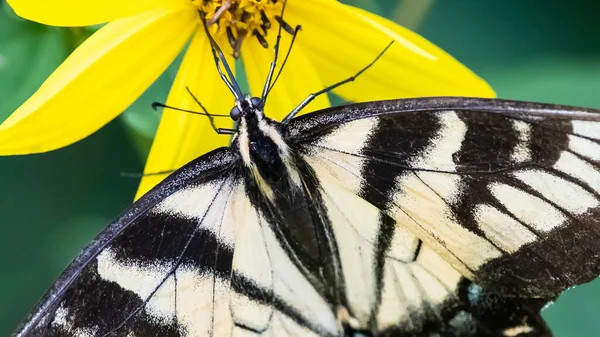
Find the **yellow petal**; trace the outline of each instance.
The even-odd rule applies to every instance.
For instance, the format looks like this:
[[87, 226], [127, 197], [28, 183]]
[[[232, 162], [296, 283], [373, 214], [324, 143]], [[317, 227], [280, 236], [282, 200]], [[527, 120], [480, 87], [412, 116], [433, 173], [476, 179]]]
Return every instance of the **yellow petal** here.
[[61, 26], [82, 26], [98, 24], [141, 13], [147, 10], [172, 3], [174, 0], [112, 0], [92, 1], [70, 0], [8, 0], [9, 4], [18, 15], [27, 19], [48, 25]]
[[[229, 144], [230, 137], [226, 135], [217, 135], [211, 127], [207, 117], [188, 113], [164, 109], [160, 124], [149, 155], [144, 172], [153, 173], [175, 170], [199, 156], [215, 148]], [[234, 105], [234, 98], [218, 75], [206, 36], [201, 29], [195, 36], [187, 51], [170, 92], [166, 104], [174, 107], [196, 111], [202, 111], [187, 91], [186, 85], [205, 107], [209, 113], [228, 115], [230, 110]], [[144, 176], [137, 193], [136, 199], [145, 193], [169, 174]], [[215, 118], [219, 127], [232, 128], [232, 120], [228, 118]], [[233, 68], [233, 60], [229, 59], [229, 63]]]
[[196, 25], [198, 18], [193, 6], [186, 5], [152, 10], [137, 16], [112, 22], [97, 32], [72, 53], [42, 85], [35, 94], [31, 97], [0, 126], [0, 155], [26, 154], [43, 152], [66, 146], [90, 135], [115, 117], [132, 103], [164, 70], [172, 61], [183, 46]]
[[[306, 56], [304, 51], [296, 45], [293, 49], [280, 77], [267, 98], [265, 112], [268, 117], [278, 120], [282, 119], [311, 93], [323, 89], [323, 85], [315, 67]], [[270, 65], [273, 59], [273, 46], [275, 42], [276, 30], [270, 30], [269, 43], [269, 48], [264, 48], [251, 37], [247, 38], [242, 48], [242, 56], [252, 96], [260, 97], [263, 89]], [[330, 105], [327, 95], [321, 95], [303, 109], [302, 114], [331, 106]], [[279, 53], [278, 68], [281, 66], [291, 39], [284, 33]]]
[[486, 97], [491, 97], [495, 95], [489, 85], [445, 52], [418, 35], [392, 22], [368, 12], [330, 0], [306, 0], [301, 3], [289, 2], [286, 20], [291, 24], [302, 24], [304, 29], [298, 38], [298, 44], [307, 50], [307, 54], [317, 67], [324, 83], [331, 84], [351, 76], [368, 64], [394, 39], [394, 44], [375, 65], [365, 72], [353, 83], [347, 84], [334, 91], [347, 99], [361, 101], [407, 97], [441, 95], [464, 95]]

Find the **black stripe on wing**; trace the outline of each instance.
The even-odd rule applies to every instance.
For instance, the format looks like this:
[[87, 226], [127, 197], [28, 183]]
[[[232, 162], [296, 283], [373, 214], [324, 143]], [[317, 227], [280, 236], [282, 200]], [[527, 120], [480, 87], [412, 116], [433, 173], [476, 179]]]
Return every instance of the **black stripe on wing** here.
[[[114, 261], [118, 263], [142, 266], [156, 264], [168, 264], [173, 262], [175, 252], [193, 252], [195, 253], [182, 255], [180, 264], [189, 264], [200, 270], [210, 270], [223, 278], [229, 277], [233, 248], [224, 246], [216, 235], [209, 230], [197, 228], [198, 224], [190, 219], [162, 213], [152, 213], [142, 218], [129, 230], [125, 231], [113, 241], [110, 245]], [[216, 261], [205, 258], [214, 252]], [[226, 255], [215, 254], [219, 251]]]
[[[126, 265], [143, 267], [148, 265], [166, 263], [180, 256], [182, 261], [189, 262], [195, 261], [199, 268], [206, 267], [206, 261], [199, 261], [197, 256], [186, 255], [184, 250], [191, 246], [197, 248], [207, 243], [213, 248], [218, 245], [216, 240], [205, 232], [195, 232], [197, 223], [149, 212], [154, 207], [170, 195], [190, 186], [198, 186], [228, 176], [236, 159], [229, 150], [221, 148], [213, 151], [178, 170], [125, 211], [118, 219], [104, 230], [66, 269], [55, 284], [45, 295], [14, 335], [19, 336], [40, 336], [67, 335], [57, 322], [66, 324], [70, 331], [100, 336], [120, 327], [127, 322], [128, 317], [139, 312], [147, 300], [113, 282], [105, 280], [98, 273], [98, 255], [109, 250], [115, 261], [119, 261]], [[137, 331], [144, 331], [151, 335], [162, 334], [175, 335], [175, 326], [169, 323], [158, 325], [158, 321], [142, 317], [145, 313], [130, 322]], [[164, 225], [163, 221], [172, 222], [180, 226], [179, 231], [174, 231]], [[220, 264], [220, 267], [227, 269], [227, 261]], [[226, 260], [228, 254], [230, 265], [231, 251], [222, 258]], [[209, 257], [214, 257], [213, 252], [208, 252]], [[187, 248], [181, 245], [187, 243]], [[220, 249], [226, 253], [227, 249]], [[166, 240], [160, 243], [161, 238]]]
[[[486, 273], [476, 272], [477, 278], [484, 284], [495, 286], [518, 269], [525, 274], [524, 281], [518, 281], [519, 274], [510, 283], [513, 287], [504, 291], [516, 292], [525, 288], [530, 295], [554, 295], [569, 286], [593, 279], [600, 271], [600, 264], [592, 257], [600, 254], [600, 228], [599, 219], [600, 167], [595, 153], [582, 153], [578, 142], [585, 141], [599, 147], [600, 135], [593, 135], [594, 130], [600, 130], [600, 114], [596, 110], [513, 101], [459, 98], [426, 98], [358, 104], [348, 107], [334, 108], [294, 120], [290, 123], [287, 137], [300, 148], [305, 147], [308, 152], [321, 148], [361, 158], [360, 168], [363, 179], [360, 196], [392, 215], [402, 213], [419, 227], [419, 211], [402, 197], [414, 198], [428, 190], [442, 211], [448, 210], [443, 221], [453, 222], [489, 243], [489, 257], [496, 255], [512, 262], [485, 268]], [[361, 149], [352, 153], [328, 146], [327, 139], [337, 130], [366, 119], [376, 121], [373, 131]], [[534, 242], [528, 239], [520, 243], [502, 242], [482, 226], [482, 218], [490, 215], [491, 210], [498, 219], [511, 219], [538, 236]], [[512, 201], [513, 197], [536, 203], [531, 209], [540, 205], [555, 213], [546, 216], [555, 223], [547, 224], [541, 219], [528, 215]], [[590, 205], [587, 210], [579, 210], [575, 200], [566, 199], [549, 181], [566, 187]], [[480, 262], [463, 261], [464, 255], [459, 258], [472, 272], [480, 268]], [[420, 235], [439, 235], [437, 230], [424, 230]], [[543, 278], [548, 279], [537, 287], [530, 285]], [[442, 245], [447, 247], [444, 237], [434, 237]], [[524, 247], [518, 252], [511, 251], [511, 245]], [[565, 245], [558, 241], [560, 236], [565, 238]], [[549, 261], [548, 256], [561, 257]], [[536, 265], [548, 267], [530, 268]], [[450, 151], [437, 153], [440, 149]]]
[[[380, 116], [374, 129], [373, 134], [369, 136], [367, 142], [364, 146], [362, 151], [365, 161], [362, 168], [362, 174], [370, 174], [371, 179], [365, 179], [360, 188], [360, 196], [380, 209], [384, 209], [391, 201], [394, 186], [390, 182], [409, 171], [410, 163], [423, 154], [429, 144], [441, 127], [439, 120], [430, 114], [415, 114], [409, 119], [404, 119], [402, 125], [392, 116]], [[380, 150], [382, 144], [393, 144], [394, 152]], [[391, 166], [388, 162], [394, 162], [402, 164]]]
[[[308, 157], [315, 156], [339, 163], [339, 173], [351, 189], [355, 188], [353, 179], [361, 181], [357, 194], [405, 226], [438, 252], [465, 276], [477, 282], [487, 294], [495, 293], [498, 301], [505, 296], [551, 300], [566, 288], [593, 280], [600, 272], [600, 151], [600, 111], [590, 109], [512, 101], [449, 97], [413, 99], [366, 103], [328, 109], [294, 119], [287, 127], [286, 139]], [[531, 304], [534, 314], [541, 306]], [[530, 306], [523, 301], [513, 305]]]
[[524, 299], [505, 297], [486, 292], [479, 286], [464, 278], [457, 285], [457, 298], [448, 299], [439, 309], [439, 315], [427, 315], [417, 318], [423, 321], [423, 329], [416, 331], [404, 326], [396, 326], [379, 332], [378, 337], [410, 336], [410, 337], [439, 335], [457, 337], [489, 337], [506, 336], [529, 337], [551, 337], [552, 333], [539, 314], [540, 310], [546, 305], [548, 299]]
[[[334, 227], [339, 227], [344, 234], [336, 238], [340, 247], [350, 245], [351, 257], [347, 257], [348, 249], [342, 256], [342, 269], [354, 269], [361, 265], [375, 264], [359, 275], [345, 274], [347, 282], [357, 278], [361, 280], [362, 286], [346, 290], [349, 298], [372, 298], [366, 303], [349, 300], [349, 311], [359, 319], [364, 317], [360, 312], [370, 312], [363, 323], [378, 336], [420, 336], [424, 334], [443, 333], [448, 336], [497, 336], [507, 329], [535, 332], [535, 336], [548, 336], [547, 327], [539, 315], [539, 308], [546, 300], [505, 299], [500, 296], [481, 291], [479, 287], [466, 280], [461, 281], [456, 272], [447, 274], [448, 267], [432, 258], [432, 252], [419, 241], [413, 247], [411, 238], [390, 217], [377, 215], [373, 218], [364, 215], [373, 207], [365, 200], [355, 203], [346, 195], [350, 180], [335, 174], [349, 168], [342, 163], [351, 162], [348, 157], [336, 157], [339, 161], [333, 162], [322, 153], [311, 161], [316, 171], [327, 200], [339, 200], [343, 203], [325, 204], [329, 214], [338, 213], [345, 214], [345, 221], [338, 217], [332, 219]], [[439, 286], [446, 288], [444, 298], [440, 301]], [[338, 185], [342, 190], [331, 189], [331, 182]], [[377, 289], [374, 293], [369, 292], [372, 285]], [[395, 271], [399, 273], [395, 277], [389, 273]], [[369, 229], [375, 232], [374, 236], [368, 234]], [[422, 249], [429, 250], [422, 255]], [[495, 315], [497, 320], [489, 321]], [[374, 259], [369, 257], [372, 250]], [[352, 233], [359, 234], [354, 239]]]

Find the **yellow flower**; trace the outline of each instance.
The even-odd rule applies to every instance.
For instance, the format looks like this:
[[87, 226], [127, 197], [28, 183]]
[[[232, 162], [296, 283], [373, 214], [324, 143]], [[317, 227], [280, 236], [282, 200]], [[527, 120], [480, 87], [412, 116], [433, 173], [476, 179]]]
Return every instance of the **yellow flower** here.
[[[121, 113], [161, 74], [191, 39], [166, 103], [179, 108], [197, 110], [198, 106], [184, 88], [189, 87], [210, 113], [226, 114], [233, 105], [233, 97], [217, 75], [210, 48], [200, 20], [202, 12], [211, 25], [210, 29], [221, 46], [229, 45], [227, 54], [241, 54], [252, 95], [259, 96], [272, 58], [272, 51], [282, 0], [112, 0], [94, 1], [68, 0], [8, 0], [9, 5], [22, 17], [45, 24], [59, 26], [83, 26], [109, 22], [78, 47], [55, 71], [34, 94], [0, 126], [0, 155], [30, 154], [48, 151], [69, 145], [91, 134]], [[335, 93], [348, 100], [359, 101], [433, 95], [494, 96], [493, 92], [487, 84], [450, 56], [418, 35], [378, 16], [333, 0], [289, 0], [284, 17], [285, 24], [303, 26], [285, 70], [269, 97], [266, 113], [272, 118], [281, 119], [309, 94], [349, 76], [370, 62], [393, 38], [396, 42], [383, 58], [354, 82], [336, 89]], [[227, 145], [229, 138], [215, 134], [205, 117], [165, 109], [144, 172], [157, 172], [178, 168], [192, 159], [218, 146]], [[303, 110], [307, 112], [330, 106], [327, 97], [322, 95]], [[165, 176], [150, 176], [143, 179], [138, 195], [155, 185]], [[290, 34], [283, 36], [289, 43]]]

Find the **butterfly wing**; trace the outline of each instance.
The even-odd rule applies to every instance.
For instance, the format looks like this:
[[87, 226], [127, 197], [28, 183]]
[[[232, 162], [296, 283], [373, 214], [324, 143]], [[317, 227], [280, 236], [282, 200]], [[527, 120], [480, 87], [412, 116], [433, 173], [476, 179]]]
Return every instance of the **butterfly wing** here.
[[235, 197], [230, 198], [236, 187], [234, 171], [235, 158], [228, 149], [219, 149], [178, 171], [134, 204], [117, 220], [98, 236], [70, 265], [17, 332], [17, 336], [174, 336], [182, 328], [195, 333], [195, 329], [232, 329], [223, 316], [218, 315], [224, 310], [218, 306], [206, 311], [205, 306], [223, 302], [217, 298], [227, 296], [233, 252], [232, 228], [223, 216], [224, 212], [230, 211]]
[[18, 330], [16, 336], [226, 336], [251, 335], [274, 336], [341, 336], [340, 327], [331, 306], [297, 268], [279, 242], [268, 219], [251, 204], [244, 186], [238, 159], [230, 149], [219, 149], [194, 161], [177, 171], [138, 201], [93, 241], [65, 271]]
[[[376, 270], [377, 279], [364, 278], [347, 260], [345, 270], [353, 270], [355, 276], [346, 278], [346, 294], [359, 294], [349, 306], [354, 316], [362, 311], [371, 313], [371, 325], [380, 331], [398, 329], [406, 333], [424, 331], [433, 324], [441, 325], [436, 331], [454, 331], [454, 335], [462, 335], [453, 326], [478, 329], [480, 336], [486, 332], [518, 335], [534, 331], [540, 335], [549, 333], [538, 313], [541, 307], [568, 287], [590, 281], [600, 273], [600, 156], [600, 114], [595, 110], [510, 101], [461, 98], [425, 98], [350, 105], [300, 117], [289, 123], [286, 138], [312, 167], [329, 204], [326, 208], [347, 219], [336, 221], [341, 226], [352, 226], [363, 244], [373, 242], [372, 249], [361, 249], [348, 230], [340, 230], [336, 241], [342, 245], [348, 243], [342, 259], [352, 256], [370, 271]], [[386, 217], [392, 218], [401, 232], [386, 232], [381, 220]], [[374, 256], [394, 257], [379, 263], [369, 260]]]

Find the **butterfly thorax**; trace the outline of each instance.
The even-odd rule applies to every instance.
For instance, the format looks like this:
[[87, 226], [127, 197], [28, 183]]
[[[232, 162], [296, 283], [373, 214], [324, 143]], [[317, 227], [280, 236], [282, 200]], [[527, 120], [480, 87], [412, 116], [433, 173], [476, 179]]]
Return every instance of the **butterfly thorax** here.
[[273, 200], [274, 189], [279, 189], [286, 185], [293, 189], [297, 188], [301, 185], [299, 175], [294, 164], [293, 155], [282, 134], [281, 124], [264, 116], [262, 108], [254, 108], [249, 104], [243, 106], [242, 114], [238, 126], [237, 147], [242, 160], [245, 167], [254, 179], [262, 192], [268, 199]]

